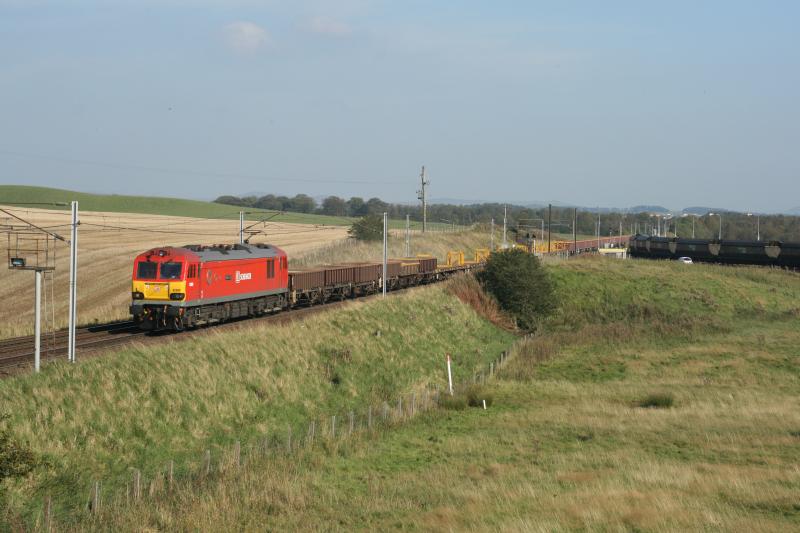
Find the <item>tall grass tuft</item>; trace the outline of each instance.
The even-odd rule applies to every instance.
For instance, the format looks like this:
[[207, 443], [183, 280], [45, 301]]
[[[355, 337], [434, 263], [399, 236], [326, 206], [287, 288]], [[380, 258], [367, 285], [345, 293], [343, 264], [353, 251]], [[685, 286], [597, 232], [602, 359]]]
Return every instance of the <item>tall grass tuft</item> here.
[[516, 331], [515, 321], [508, 314], [501, 310], [495, 298], [488, 294], [472, 274], [457, 276], [449, 281], [446, 286], [447, 291], [455, 296], [493, 324], [507, 331]]
[[648, 395], [636, 402], [636, 406], [643, 408], [657, 408], [661, 409], [673, 407], [674, 403], [674, 396], [670, 393], [666, 393], [660, 392], [658, 393], [652, 393]]

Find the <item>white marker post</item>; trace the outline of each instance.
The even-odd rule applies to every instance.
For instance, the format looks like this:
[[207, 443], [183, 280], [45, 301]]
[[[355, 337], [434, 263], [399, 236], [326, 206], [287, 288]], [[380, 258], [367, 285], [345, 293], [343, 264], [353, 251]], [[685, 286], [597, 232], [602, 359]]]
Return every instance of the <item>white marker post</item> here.
[[35, 339], [34, 344], [34, 367], [37, 374], [40, 370], [41, 352], [41, 302], [42, 270], [37, 268], [35, 271], [35, 329], [34, 335]]
[[68, 361], [75, 363], [75, 333], [77, 318], [76, 294], [77, 274], [78, 219], [78, 202], [74, 200], [71, 204], [71, 228], [70, 251], [69, 295], [69, 301], [68, 344], [67, 348], [68, 352]]
[[451, 359], [449, 353], [447, 356], [447, 362], [448, 384], [448, 389], [451, 396], [453, 395], [452, 370], [451, 372]]

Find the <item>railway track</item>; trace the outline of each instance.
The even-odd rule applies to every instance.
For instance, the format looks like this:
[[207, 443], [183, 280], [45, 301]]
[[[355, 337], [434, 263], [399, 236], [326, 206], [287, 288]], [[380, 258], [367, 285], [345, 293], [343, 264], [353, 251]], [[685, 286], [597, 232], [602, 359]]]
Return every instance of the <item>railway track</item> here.
[[[146, 334], [136, 327], [133, 322], [117, 322], [80, 328], [76, 328], [76, 336], [75, 340], [76, 350], [83, 352], [120, 345], [129, 342], [134, 338], [138, 338]], [[0, 373], [8, 373], [7, 370], [32, 364], [34, 357], [34, 337], [32, 335], [7, 339], [0, 341]], [[51, 334], [43, 335], [41, 341], [41, 354], [42, 360], [50, 360], [67, 356], [68, 330], [60, 330]]]

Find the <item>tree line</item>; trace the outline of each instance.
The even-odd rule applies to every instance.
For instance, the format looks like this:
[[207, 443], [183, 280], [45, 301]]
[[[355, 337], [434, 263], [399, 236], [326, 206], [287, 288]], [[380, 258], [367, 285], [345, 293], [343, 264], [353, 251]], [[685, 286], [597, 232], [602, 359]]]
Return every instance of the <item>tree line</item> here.
[[[509, 239], [546, 238], [549, 226], [553, 233], [563, 236], [572, 235], [574, 227], [578, 236], [604, 236], [635, 233], [650, 234], [660, 233], [672, 237], [676, 231], [679, 237], [695, 237], [699, 239], [713, 239], [719, 236], [719, 215], [679, 215], [668, 218], [650, 213], [600, 212], [578, 209], [577, 214], [572, 207], [553, 206], [551, 211], [546, 207], [529, 207], [496, 203], [482, 203], [469, 205], [429, 204], [427, 210], [427, 220], [431, 222], [471, 226], [476, 224], [487, 225], [494, 219], [496, 230], [502, 227], [505, 208], [507, 211], [507, 224]], [[306, 194], [298, 194], [292, 197], [268, 194], [264, 196], [220, 196], [214, 202], [241, 207], [358, 218], [370, 215], [380, 215], [386, 211], [391, 219], [404, 219], [408, 214], [412, 221], [419, 222], [423, 219], [420, 204], [413, 205], [390, 203], [374, 197], [366, 200], [360, 197], [343, 198], [329, 195], [320, 204]], [[800, 217], [787, 215], [750, 215], [734, 212], [722, 212], [722, 239], [755, 240], [760, 233], [761, 240], [800, 241]]]

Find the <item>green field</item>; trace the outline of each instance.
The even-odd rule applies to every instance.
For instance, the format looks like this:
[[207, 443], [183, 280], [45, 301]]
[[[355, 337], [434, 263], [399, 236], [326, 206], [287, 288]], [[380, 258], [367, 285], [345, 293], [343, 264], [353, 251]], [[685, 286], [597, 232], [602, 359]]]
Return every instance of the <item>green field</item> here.
[[[481, 394], [490, 399], [490, 409], [460, 408], [430, 412], [394, 429], [276, 459], [255, 459], [244, 470], [216, 473], [209, 482], [181, 483], [171, 494], [129, 506], [110, 505], [99, 516], [63, 514], [65, 524], [80, 528], [190, 530], [517, 530], [548, 531], [747, 530], [794, 531], [800, 527], [800, 474], [795, 464], [800, 445], [800, 402], [797, 395], [800, 331], [800, 275], [779, 270], [592, 258], [548, 263], [557, 286], [558, 310], [535, 337], [515, 342], [510, 359]], [[313, 413], [338, 411], [432, 380], [442, 383], [441, 354], [447, 350], [462, 356], [456, 377], [463, 378], [515, 340], [478, 316], [438, 286], [393, 298], [387, 310], [382, 301], [357, 304], [345, 316], [332, 314], [299, 324], [235, 335], [225, 334], [164, 347], [132, 350], [70, 368], [56, 364], [41, 374], [0, 381], [0, 401], [11, 413], [14, 432], [48, 454], [56, 467], [10, 489], [12, 507], [32, 520], [45, 491], [65, 490], [62, 506], [88, 497], [91, 478], [130, 475], [129, 464], [157, 469], [181, 450], [196, 458], [203, 446], [221, 447]], [[353, 359], [337, 367], [324, 362], [347, 348]], [[331, 368], [341, 380], [331, 387]]]
[[[78, 201], [80, 209], [86, 211], [147, 214], [201, 218], [238, 219], [240, 210], [247, 210], [249, 221], [275, 212], [250, 208], [241, 208], [234, 206], [203, 201], [161, 197], [92, 194], [52, 188], [14, 185], [0, 185], [0, 205], [28, 204], [32, 207], [50, 209], [69, 210], [70, 201]], [[286, 212], [271, 219], [276, 222], [348, 226], [354, 222], [355, 218], [302, 213]], [[452, 229], [445, 223], [432, 223], [428, 225], [432, 231], [443, 231]], [[389, 227], [393, 229], [405, 229], [405, 220], [391, 220]], [[421, 229], [421, 222], [411, 222], [412, 229]]]
[[[80, 210], [106, 212], [151, 214], [203, 218], [238, 219], [240, 207], [202, 201], [160, 197], [91, 194], [51, 188], [13, 185], [0, 185], [0, 204], [20, 204], [61, 203], [67, 205], [32, 205], [31, 207], [68, 210], [70, 201], [78, 201]], [[285, 213], [272, 219], [279, 222], [336, 225], [349, 225], [353, 221], [346, 217], [333, 217], [313, 214], [293, 213]], [[254, 218], [261, 214], [268, 215], [270, 211], [247, 208], [249, 218]]]

